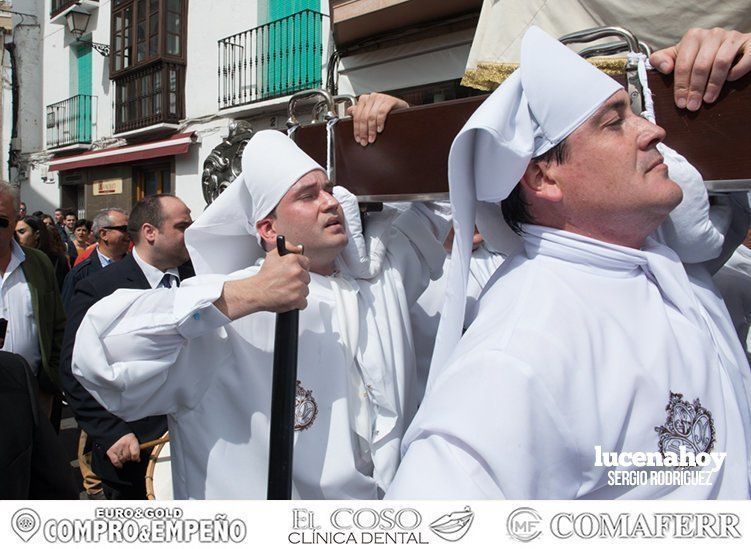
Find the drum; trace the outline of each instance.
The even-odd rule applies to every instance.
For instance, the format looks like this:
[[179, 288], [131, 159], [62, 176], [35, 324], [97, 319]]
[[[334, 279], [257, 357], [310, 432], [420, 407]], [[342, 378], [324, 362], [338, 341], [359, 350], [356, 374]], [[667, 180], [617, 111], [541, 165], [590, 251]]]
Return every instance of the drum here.
[[170, 446], [169, 441], [155, 445], [150, 455], [145, 477], [145, 482], [147, 499], [152, 500], [173, 500], [172, 473], [171, 469]]

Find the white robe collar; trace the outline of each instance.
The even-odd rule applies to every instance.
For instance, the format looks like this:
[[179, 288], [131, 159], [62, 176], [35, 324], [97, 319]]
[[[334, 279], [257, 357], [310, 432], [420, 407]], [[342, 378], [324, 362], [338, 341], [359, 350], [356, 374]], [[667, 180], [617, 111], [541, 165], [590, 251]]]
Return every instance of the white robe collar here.
[[[561, 230], [533, 225], [523, 225], [523, 236], [525, 251], [530, 258], [539, 255], [560, 259], [569, 263], [584, 265], [606, 270], [627, 272], [639, 269], [658, 287], [664, 300], [670, 303], [688, 320], [711, 337], [719, 363], [731, 380], [737, 401], [746, 404], [740, 407], [746, 425], [751, 424], [751, 414], [748, 407], [751, 402], [751, 371], [743, 349], [735, 333], [733, 325], [724, 303], [714, 287], [708, 274], [697, 272], [698, 277], [691, 279], [676, 253], [672, 250], [648, 237], [643, 248], [639, 250], [604, 242]], [[747, 446], [751, 452], [751, 441], [747, 441]]]

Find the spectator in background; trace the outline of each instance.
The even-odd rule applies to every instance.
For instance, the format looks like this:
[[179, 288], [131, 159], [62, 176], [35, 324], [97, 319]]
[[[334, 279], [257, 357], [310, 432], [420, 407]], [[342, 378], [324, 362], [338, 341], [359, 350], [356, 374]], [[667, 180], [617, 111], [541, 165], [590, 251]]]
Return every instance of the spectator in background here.
[[0, 400], [0, 417], [13, 419], [0, 422], [0, 472], [0, 500], [17, 499], [78, 499], [72, 471], [65, 458], [65, 452], [48, 419], [40, 411], [37, 399], [38, 388], [31, 369], [22, 356], [0, 351], [0, 392], [4, 395]]
[[55, 253], [59, 255], [65, 256], [69, 272], [76, 259], [71, 260], [68, 253], [69, 252], [67, 243], [60, 234], [60, 232], [57, 227], [53, 218], [48, 214], [43, 214], [39, 217], [48, 228], [50, 231], [50, 244]]
[[92, 222], [87, 220], [86, 222], [89, 233], [87, 240], [87, 245], [85, 249], [77, 255], [74, 265], [75, 266], [86, 260], [96, 248], [96, 236], [92, 229]]
[[[58, 375], [57, 371], [65, 323], [65, 318], [52, 266], [45, 254], [36, 249], [19, 245], [14, 238], [19, 207], [17, 191], [6, 183], [0, 181], [0, 317], [8, 321], [2, 350], [21, 355], [29, 364], [40, 385], [39, 402], [45, 416], [49, 418], [54, 410], [59, 410], [59, 402]], [[59, 424], [59, 416], [53, 419], [53, 425]]]
[[[66, 253], [69, 259], [69, 264], [74, 265], [77, 258], [77, 254], [75, 246], [72, 243], [65, 226], [65, 219], [67, 211], [57, 208], [54, 212], [55, 226], [66, 249]], [[76, 213], [70, 212], [74, 215]]]
[[46, 225], [37, 218], [32, 216], [27, 216], [22, 219], [19, 219], [16, 224], [16, 238], [21, 245], [26, 247], [38, 249], [46, 254], [50, 260], [54, 270], [57, 283], [58, 291], [61, 291], [63, 284], [65, 278], [70, 269], [67, 258], [64, 252], [60, 253], [59, 248], [52, 246], [50, 238], [51, 232]]
[[89, 222], [84, 219], [80, 219], [75, 223], [74, 230], [74, 234], [73, 243], [79, 256], [85, 251], [89, 244], [89, 237], [90, 233]]
[[118, 208], [103, 209], [94, 219], [92, 228], [97, 238], [97, 244], [96, 248], [87, 259], [75, 266], [66, 277], [62, 293], [63, 305], [67, 311], [77, 283], [91, 274], [110, 264], [123, 258], [129, 249], [130, 241], [127, 228], [128, 222], [128, 213]]
[[[129, 223], [129, 233], [135, 245], [132, 252], [110, 268], [101, 270], [79, 283], [71, 301], [69, 320], [64, 340], [61, 362], [62, 385], [82, 432], [82, 442], [79, 446], [79, 463], [86, 463], [86, 451], [91, 448], [91, 469], [103, 480], [106, 499], [146, 499], [144, 479], [149, 450], [141, 451], [138, 444], [159, 438], [167, 429], [166, 416], [150, 416], [131, 422], [126, 422], [105, 410], [71, 374], [71, 358], [78, 328], [84, 316], [92, 305], [121, 288], [144, 289], [173, 286], [193, 274], [192, 266], [185, 263], [190, 259], [184, 241], [184, 231], [192, 222], [189, 209], [179, 198], [169, 195], [153, 195], [141, 199], [132, 210]], [[93, 489], [90, 476], [84, 475], [84, 487], [91, 496]]]
[[78, 218], [76, 213], [72, 210], [66, 210], [64, 218], [64, 229], [69, 239], [72, 240], [76, 222], [77, 222]]
[[18, 217], [21, 218], [25, 217], [27, 212], [27, 207], [25, 203], [21, 201], [19, 208], [19, 213]]
[[16, 239], [20, 245], [32, 248], [38, 248], [40, 239], [42, 238], [38, 227], [39, 223], [35, 218], [25, 216], [17, 220], [15, 228]]

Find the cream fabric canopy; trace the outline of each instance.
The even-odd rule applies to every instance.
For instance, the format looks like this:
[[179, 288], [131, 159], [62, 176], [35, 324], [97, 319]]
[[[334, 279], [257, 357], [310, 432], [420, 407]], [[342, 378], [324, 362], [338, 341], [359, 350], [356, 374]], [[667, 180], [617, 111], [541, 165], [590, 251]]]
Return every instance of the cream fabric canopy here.
[[701, 2], [687, 2], [683, 0], [633, 0], [626, 2], [622, 0], [484, 0], [481, 15], [467, 64], [462, 84], [484, 90], [492, 90], [509, 75], [518, 62], [521, 40], [527, 28], [533, 23], [555, 37], [572, 32], [599, 26], [619, 26], [630, 30], [655, 50], [675, 44], [690, 27], [710, 28], [721, 27], [747, 32], [751, 31], [751, 11], [748, 0], [705, 0]]

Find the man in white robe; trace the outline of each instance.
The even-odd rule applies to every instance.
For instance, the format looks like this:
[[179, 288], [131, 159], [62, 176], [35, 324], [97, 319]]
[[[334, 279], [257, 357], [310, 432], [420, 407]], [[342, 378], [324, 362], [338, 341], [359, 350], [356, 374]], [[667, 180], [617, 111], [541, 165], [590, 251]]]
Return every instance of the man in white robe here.
[[[520, 68], [474, 114], [453, 144], [449, 159], [450, 187], [456, 237], [447, 294], [431, 370], [432, 383], [403, 443], [403, 461], [387, 496], [394, 498], [507, 498], [514, 499], [635, 498], [748, 498], [751, 432], [749, 367], [726, 310], [702, 263], [684, 267], [674, 251], [649, 236], [681, 200], [681, 189], [670, 179], [658, 147], [665, 131], [630, 111], [626, 91], [534, 26], [523, 39]], [[521, 231], [520, 247], [493, 276], [480, 300], [477, 317], [457, 345], [463, 323], [469, 252], [474, 221], [487, 240], [512, 239], [508, 226], [475, 219], [477, 200], [492, 203], [504, 200], [504, 217]], [[711, 454], [711, 464], [687, 469], [648, 466], [631, 456], [641, 454], [664, 460], [682, 452], [693, 457]], [[651, 473], [689, 473], [701, 483], [670, 482]], [[621, 482], [623, 471], [645, 472], [647, 482]], [[625, 458], [614, 466], [613, 452]]]
[[280, 132], [266, 131], [255, 134], [243, 152], [243, 173], [186, 232], [186, 241], [198, 276], [177, 289], [137, 293], [120, 291], [91, 309], [78, 333], [72, 368], [85, 387], [112, 412], [126, 419], [154, 414], [168, 414], [175, 498], [265, 498], [267, 479], [274, 321], [272, 313], [224, 314], [217, 299], [229, 280], [252, 281], [259, 268], [253, 264], [263, 253], [258, 243], [272, 250], [277, 235], [284, 235], [290, 243], [302, 244], [310, 264], [310, 292], [299, 318], [298, 384], [293, 471], [293, 498], [373, 499], [382, 496], [396, 472], [402, 435], [417, 406], [414, 395], [415, 362], [408, 308], [440, 270], [444, 254], [441, 243], [449, 229], [448, 216], [419, 204], [402, 212], [388, 208], [368, 220], [367, 231], [362, 230], [356, 198], [338, 187], [335, 198], [324, 170]]
[[[429, 375], [431, 361], [442, 308], [445, 300], [446, 283], [451, 257], [450, 252], [453, 236], [451, 232], [444, 243], [447, 253], [440, 278], [431, 281], [426, 289], [411, 308], [410, 312], [416, 358], [418, 401], [422, 400]], [[472, 318], [481, 292], [493, 274], [504, 261], [504, 255], [490, 248], [478, 232], [473, 240], [473, 248], [470, 262], [466, 309], [466, 318]]]

